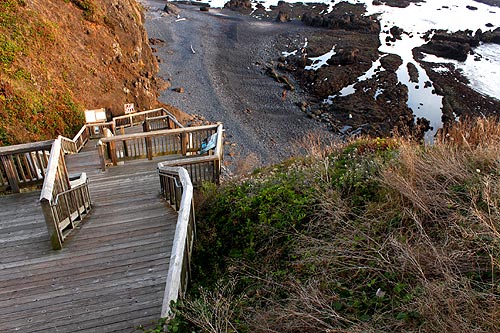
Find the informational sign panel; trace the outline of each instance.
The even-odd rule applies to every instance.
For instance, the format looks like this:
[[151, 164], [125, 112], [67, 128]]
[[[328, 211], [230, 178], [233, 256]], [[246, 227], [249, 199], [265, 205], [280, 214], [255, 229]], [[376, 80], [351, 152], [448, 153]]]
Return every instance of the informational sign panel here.
[[100, 108], [102, 109], [89, 110], [85, 110], [85, 115], [86, 123], [97, 123], [106, 122], [106, 112], [104, 108]]
[[124, 108], [125, 114], [135, 113], [133, 112], [135, 112], [134, 105], [133, 103], [128, 103], [130, 104], [124, 104]]

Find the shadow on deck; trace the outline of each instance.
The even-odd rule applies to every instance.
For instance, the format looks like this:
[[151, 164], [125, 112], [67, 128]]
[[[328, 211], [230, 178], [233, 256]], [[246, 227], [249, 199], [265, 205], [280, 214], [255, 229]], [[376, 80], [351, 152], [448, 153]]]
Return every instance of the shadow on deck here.
[[47, 332], [134, 332], [139, 325], [148, 326], [159, 318], [167, 274], [169, 257], [178, 216], [159, 195], [160, 189], [156, 166], [158, 161], [135, 160], [101, 173], [95, 143], [90, 141], [80, 153], [66, 156], [68, 171], [72, 174], [86, 172], [90, 182], [89, 186], [93, 204], [93, 209], [81, 225], [68, 238], [63, 249], [59, 251], [52, 251], [39, 202], [40, 191], [0, 197], [0, 331]]

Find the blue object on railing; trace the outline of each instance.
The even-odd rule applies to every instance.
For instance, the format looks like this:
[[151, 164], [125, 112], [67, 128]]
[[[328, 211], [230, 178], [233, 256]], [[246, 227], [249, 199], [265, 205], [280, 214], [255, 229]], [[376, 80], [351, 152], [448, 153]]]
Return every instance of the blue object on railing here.
[[215, 133], [210, 136], [210, 137], [203, 140], [201, 144], [200, 152], [199, 153], [200, 155], [203, 154], [216, 147], [217, 139], [217, 133]]

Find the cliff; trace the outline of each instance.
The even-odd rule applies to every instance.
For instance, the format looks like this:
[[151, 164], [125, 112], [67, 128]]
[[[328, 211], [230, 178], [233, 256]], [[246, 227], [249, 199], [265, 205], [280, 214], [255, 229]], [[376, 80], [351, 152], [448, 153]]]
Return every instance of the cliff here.
[[155, 77], [158, 67], [156, 60], [152, 53], [143, 24], [144, 19], [141, 6], [134, 0], [8, 0], [0, 2], [0, 146], [52, 138], [59, 134], [71, 136], [80, 128], [84, 121], [83, 110], [104, 107], [113, 115], [123, 114], [123, 103], [134, 103], [136, 110], [144, 110], [157, 106], [157, 91], [163, 82]]

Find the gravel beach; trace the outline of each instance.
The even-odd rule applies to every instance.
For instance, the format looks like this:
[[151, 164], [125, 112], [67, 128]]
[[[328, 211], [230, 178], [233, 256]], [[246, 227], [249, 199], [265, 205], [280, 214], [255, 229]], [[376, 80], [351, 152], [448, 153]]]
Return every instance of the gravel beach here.
[[[226, 161], [232, 162], [250, 155], [257, 156], [255, 164], [261, 165], [271, 164], [300, 153], [297, 142], [302, 140], [307, 133], [315, 132], [324, 137], [335, 137], [323, 124], [308, 118], [300, 110], [296, 103], [306, 100], [304, 92], [299, 89], [284, 92], [283, 84], [265, 74], [266, 65], [281, 55], [275, 44], [284, 35], [291, 36], [304, 30], [311, 29], [300, 24], [281, 24], [277, 22], [262, 21], [227, 10], [212, 9], [208, 12], [200, 11], [200, 7], [188, 5], [177, 5], [181, 12], [177, 15], [168, 15], [163, 11], [166, 1], [143, 0], [146, 10], [146, 27], [149, 37], [161, 40], [165, 42], [153, 46], [160, 61], [160, 77], [171, 82], [171, 88], [161, 92], [160, 101], [177, 107], [191, 115], [199, 115], [212, 122], [223, 122], [226, 129]], [[183, 93], [173, 91], [174, 88], [183, 88]]]

